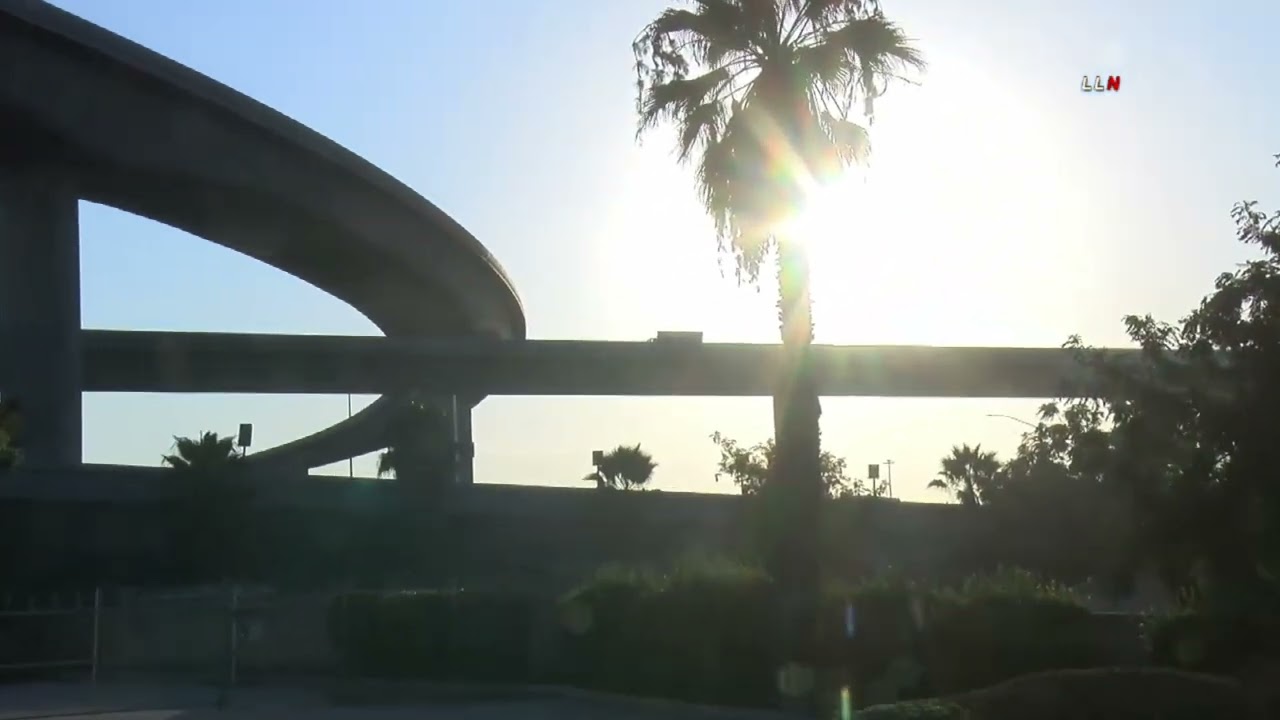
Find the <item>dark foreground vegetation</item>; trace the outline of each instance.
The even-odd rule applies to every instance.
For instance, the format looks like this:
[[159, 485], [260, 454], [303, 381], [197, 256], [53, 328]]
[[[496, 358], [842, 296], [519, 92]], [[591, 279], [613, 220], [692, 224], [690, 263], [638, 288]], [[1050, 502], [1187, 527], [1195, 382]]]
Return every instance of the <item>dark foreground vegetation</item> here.
[[[824, 592], [820, 669], [814, 683], [828, 710], [835, 713], [844, 696], [853, 708], [875, 707], [866, 718], [1163, 718], [1244, 717], [1262, 707], [1275, 676], [1251, 665], [1251, 646], [1218, 635], [1222, 627], [1211, 621], [1192, 629], [1183, 616], [1139, 618], [1092, 614], [1071, 591], [1020, 571], [1006, 571], [949, 587], [927, 587], [884, 579]], [[732, 562], [702, 559], [681, 564], [662, 575], [612, 566], [558, 600], [550, 623], [543, 601], [528, 595], [461, 591], [387, 594], [359, 593], [335, 598], [330, 613], [330, 632], [349, 673], [368, 677], [490, 683], [548, 683], [713, 704], [766, 707], [774, 703], [778, 681], [772, 641], [774, 583], [758, 569]], [[1179, 658], [1168, 649], [1178, 644], [1216, 648], [1212, 669], [1200, 658]]]

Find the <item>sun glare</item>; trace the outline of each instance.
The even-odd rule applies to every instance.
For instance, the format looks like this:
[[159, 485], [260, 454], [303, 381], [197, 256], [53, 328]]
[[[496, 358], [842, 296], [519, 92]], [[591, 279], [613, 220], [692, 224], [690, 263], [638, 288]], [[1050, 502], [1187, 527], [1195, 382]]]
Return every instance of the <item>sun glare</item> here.
[[807, 248], [811, 259], [816, 339], [823, 343], [968, 345], [975, 344], [1020, 344], [1037, 324], [1038, 272], [1062, 265], [1047, 237], [1072, 233], [1076, 216], [1066, 210], [1076, 203], [1051, 119], [1041, 116], [1026, 99], [996, 92], [984, 99], [989, 112], [958, 116], [941, 112], [942, 108], [962, 106], [969, 90], [962, 77], [937, 75], [927, 93], [903, 91], [874, 135], [875, 149], [870, 166], [855, 166], [827, 184], [811, 187], [805, 207], [782, 229]]

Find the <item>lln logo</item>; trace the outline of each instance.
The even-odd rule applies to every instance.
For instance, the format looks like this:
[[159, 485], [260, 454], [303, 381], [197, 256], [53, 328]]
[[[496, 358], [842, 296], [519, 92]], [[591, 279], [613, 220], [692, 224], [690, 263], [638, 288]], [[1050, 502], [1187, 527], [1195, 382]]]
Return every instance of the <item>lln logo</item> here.
[[1084, 75], [1082, 79], [1081, 90], [1088, 92], [1119, 91], [1122, 78], [1118, 75], [1109, 75], [1104, 85], [1101, 75], [1095, 75], [1091, 85], [1089, 75]]

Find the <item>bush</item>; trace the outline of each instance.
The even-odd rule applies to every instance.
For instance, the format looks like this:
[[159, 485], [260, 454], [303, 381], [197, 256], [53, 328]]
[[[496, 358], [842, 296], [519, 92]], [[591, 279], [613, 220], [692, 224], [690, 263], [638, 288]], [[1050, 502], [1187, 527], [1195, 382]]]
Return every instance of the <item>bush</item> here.
[[[962, 692], [1041, 670], [1096, 667], [1107, 664], [1106, 649], [1096, 646], [1089, 628], [1091, 615], [1070, 592], [1021, 572], [1004, 571], [993, 576], [975, 578], [954, 589], [926, 589], [901, 580], [882, 579], [826, 594], [820, 627], [824, 664], [833, 672], [832, 687], [851, 686], [857, 705]], [[611, 567], [561, 600], [561, 610], [578, 666], [566, 681], [609, 690], [724, 704], [768, 704], [776, 686], [770, 629], [777, 626], [772, 583], [759, 571], [731, 563], [703, 561], [680, 566], [667, 576]], [[854, 606], [855, 633], [849, 639], [845, 627], [845, 606]]]
[[386, 593], [351, 593], [334, 598], [329, 615], [330, 636], [346, 667], [354, 673], [367, 676], [472, 681], [522, 681], [528, 679], [533, 603], [521, 595], [464, 591]]
[[960, 588], [935, 594], [927, 612], [923, 652], [932, 690], [940, 695], [984, 687], [1024, 674], [1048, 670], [1097, 667], [1108, 663], [1104, 650], [1093, 642], [1089, 626], [1092, 615], [1075, 596], [1059, 585], [1038, 582], [1032, 575], [1021, 571], [1001, 571], [992, 576], [971, 578]]
[[718, 704], [763, 705], [771, 701], [774, 682], [768, 628], [772, 628], [772, 587], [767, 577], [756, 568], [713, 558], [699, 558], [682, 562], [666, 576], [609, 567], [561, 600], [561, 611], [567, 626], [571, 651], [577, 661], [566, 680], [600, 689]]
[[[824, 655], [828, 665], [843, 668], [859, 702], [871, 701], [924, 694], [921, 658], [922, 607], [931, 593], [901, 579], [881, 578], [846, 590], [829, 592], [822, 614], [821, 635], [826, 644]], [[854, 633], [849, 638], [846, 614], [849, 606], [853, 607]]]
[[1219, 673], [1235, 673], [1260, 660], [1275, 660], [1280, 658], [1280, 619], [1268, 614], [1235, 612], [1203, 612], [1182, 611], [1160, 616], [1150, 616], [1144, 619], [1143, 630], [1154, 664], [1198, 672]]
[[843, 616], [842, 607], [851, 603], [856, 613], [854, 638], [844, 640], [844, 628], [824, 627], [824, 637], [839, 638], [836, 664], [844, 668], [859, 701], [872, 703], [953, 693], [983, 687], [1023, 674], [1044, 670], [1096, 667], [1108, 664], [1107, 650], [1096, 643], [1090, 630], [1091, 614], [1072, 593], [1058, 585], [1042, 582], [1024, 571], [1002, 570], [993, 575], [970, 578], [958, 588], [923, 588], [904, 581], [879, 580], [836, 594], [823, 616], [830, 622]]

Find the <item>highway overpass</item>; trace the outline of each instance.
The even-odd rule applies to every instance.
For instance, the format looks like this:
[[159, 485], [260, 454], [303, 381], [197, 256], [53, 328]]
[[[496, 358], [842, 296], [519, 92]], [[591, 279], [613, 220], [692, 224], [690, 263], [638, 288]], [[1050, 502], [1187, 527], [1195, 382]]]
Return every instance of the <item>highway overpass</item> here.
[[[84, 331], [84, 390], [118, 392], [380, 394], [416, 390], [438, 395], [757, 396], [772, 395], [782, 357], [779, 345], [541, 340], [432, 340], [397, 338], [114, 331]], [[1070, 351], [1054, 348], [884, 346], [815, 346], [811, 350], [819, 391], [824, 396], [1048, 398], [1087, 394], [1093, 383], [1091, 373]], [[1136, 351], [1110, 350], [1112, 358], [1136, 360]]]

